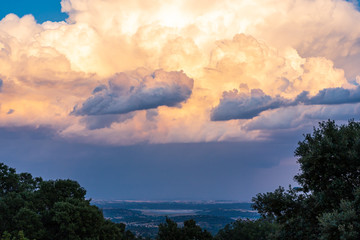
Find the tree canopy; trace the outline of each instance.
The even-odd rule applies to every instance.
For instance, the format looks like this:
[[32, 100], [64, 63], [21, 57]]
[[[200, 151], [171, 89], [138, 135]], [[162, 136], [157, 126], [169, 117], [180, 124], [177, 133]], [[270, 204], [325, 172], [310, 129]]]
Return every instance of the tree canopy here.
[[157, 240], [209, 240], [213, 239], [211, 234], [207, 231], [202, 229], [198, 226], [194, 220], [188, 220], [184, 222], [184, 226], [182, 227], [178, 227], [177, 223], [173, 221], [169, 218], [166, 218], [166, 222], [162, 224], [159, 225], [159, 229], [158, 233]]
[[15, 169], [0, 163], [0, 236], [5, 240], [29, 239], [46, 240], [113, 240], [136, 239], [134, 235], [125, 230], [125, 224], [118, 224], [104, 219], [103, 215], [100, 209], [90, 204], [90, 201], [85, 199], [86, 190], [79, 185], [76, 181], [70, 180], [53, 180], [45, 181], [40, 178], [33, 178], [31, 174], [27, 173], [22, 173], [18, 174]]
[[313, 133], [304, 135], [304, 140], [299, 142], [295, 153], [301, 170], [294, 178], [301, 187], [285, 189], [281, 186], [273, 192], [261, 193], [253, 198], [253, 207], [261, 214], [264, 219], [272, 219], [280, 226], [275, 239], [338, 239], [360, 239], [360, 213], [359, 209], [360, 187], [360, 123], [352, 120], [344, 125], [338, 125], [333, 121], [320, 122], [318, 128], [314, 128]]

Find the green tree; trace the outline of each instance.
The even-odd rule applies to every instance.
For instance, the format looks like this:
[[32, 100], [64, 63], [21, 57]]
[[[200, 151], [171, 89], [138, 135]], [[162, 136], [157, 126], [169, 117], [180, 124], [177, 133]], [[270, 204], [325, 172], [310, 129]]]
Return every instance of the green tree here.
[[51, 225], [54, 226], [49, 233], [52, 239], [54, 240], [69, 239], [67, 240], [96, 239], [100, 234], [100, 230], [99, 226], [102, 226], [103, 217], [99, 209], [95, 206], [91, 206], [87, 201], [83, 201], [76, 199], [71, 199], [69, 200], [55, 203], [51, 211]]
[[278, 225], [277, 231], [275, 239], [317, 239], [319, 231], [317, 216], [318, 216], [319, 212], [317, 201], [314, 196], [297, 192], [299, 191], [290, 187], [287, 191], [282, 187], [280, 187], [273, 192], [263, 193], [258, 194], [253, 200], [253, 208], [257, 210], [261, 215], [263, 219], [271, 220], [275, 220]]
[[245, 240], [243, 239], [250, 240], [267, 240], [272, 238], [276, 232], [277, 226], [274, 221], [268, 220], [260, 219], [255, 221], [249, 220], [238, 220], [235, 222], [227, 225], [222, 229], [218, 233], [215, 237], [214, 240]]
[[28, 238], [33, 239], [41, 239], [44, 235], [46, 233], [41, 219], [41, 215], [35, 212], [35, 211], [25, 207], [19, 209], [13, 218], [14, 226], [16, 226], [16, 230], [21, 228]]
[[123, 236], [125, 232], [125, 224], [120, 223], [116, 223], [112, 222], [109, 220], [105, 220], [102, 225], [100, 229], [100, 240], [118, 240], [120, 235], [121, 237], [122, 235], [121, 239], [125, 238]]
[[38, 204], [41, 204], [43, 208], [48, 208], [48, 209], [53, 207], [55, 203], [60, 202], [66, 201], [70, 199], [76, 199], [81, 201], [85, 201], [86, 190], [80, 186], [81, 185], [77, 182], [69, 179], [65, 180], [60, 179], [53, 181], [55, 180], [44, 181], [39, 184], [39, 188], [36, 192], [36, 200], [38, 200]]
[[173, 221], [169, 218], [167, 216], [166, 221], [166, 222], [159, 225], [159, 229], [158, 233], [157, 240], [209, 240], [213, 239], [212, 235], [207, 231], [206, 230], [202, 230], [200, 226], [196, 225], [195, 221], [191, 219], [184, 222], [184, 226], [180, 228], [178, 227], [177, 223]]
[[312, 134], [306, 134], [304, 140], [299, 142], [295, 154], [300, 165], [300, 173], [293, 178], [300, 184], [301, 188], [290, 188], [286, 190], [280, 187], [273, 192], [259, 194], [253, 198], [253, 207], [261, 214], [264, 219], [274, 219], [279, 224], [277, 232], [274, 236], [278, 239], [358, 239], [360, 218], [354, 217], [354, 213], [359, 214], [355, 203], [357, 190], [360, 186], [360, 123], [352, 120], [346, 125], [336, 125], [334, 121], [319, 122], [319, 127], [314, 129]]
[[295, 156], [297, 156], [301, 172], [293, 178], [303, 187], [304, 192], [312, 192], [319, 195], [322, 200], [323, 208], [329, 208], [336, 207], [340, 203], [340, 199], [354, 200], [354, 190], [360, 187], [360, 123], [352, 120], [346, 125], [336, 125], [334, 121], [330, 121], [319, 123], [319, 128], [314, 128], [313, 134], [306, 134], [304, 140], [300, 142], [298, 147], [295, 151]]
[[176, 222], [172, 221], [171, 219], [167, 217], [165, 223], [162, 223], [159, 225], [158, 232], [157, 240], [177, 240], [181, 239], [181, 231], [178, 227]]
[[104, 219], [102, 212], [95, 206], [91, 205], [89, 200], [85, 199], [86, 190], [79, 185], [76, 181], [68, 180], [54, 180], [44, 181], [40, 178], [33, 178], [31, 174], [27, 173], [16, 173], [15, 169], [9, 167], [0, 162], [0, 233], [2, 239], [11, 240], [26, 240], [25, 236], [30, 239], [45, 240], [61, 240], [65, 239], [72, 240], [132, 240], [137, 238], [129, 231], [125, 231], [125, 225], [113, 223]]
[[182, 229], [181, 229], [183, 237], [184, 240], [209, 240], [213, 239], [212, 235], [206, 230], [201, 230], [203, 229], [199, 226], [195, 224], [197, 223], [192, 219], [189, 220], [185, 221], [184, 220], [184, 225]]
[[7, 166], [3, 163], [0, 163], [0, 197], [2, 197], [11, 192], [15, 192], [18, 193], [26, 191], [33, 191], [37, 189], [39, 184], [43, 180], [40, 178], [33, 178], [31, 174], [27, 173], [25, 173], [17, 174], [15, 169]]
[[13, 236], [9, 233], [8, 232], [4, 232], [1, 238], [1, 240], [29, 240], [29, 239], [25, 237], [23, 231], [19, 231], [15, 236]]
[[359, 218], [360, 214], [360, 189], [357, 189], [355, 193], [355, 198], [353, 201], [345, 200], [341, 200], [339, 208], [327, 213], [322, 214], [319, 218], [321, 234], [320, 237], [321, 240], [356, 240], [360, 239], [360, 222]]

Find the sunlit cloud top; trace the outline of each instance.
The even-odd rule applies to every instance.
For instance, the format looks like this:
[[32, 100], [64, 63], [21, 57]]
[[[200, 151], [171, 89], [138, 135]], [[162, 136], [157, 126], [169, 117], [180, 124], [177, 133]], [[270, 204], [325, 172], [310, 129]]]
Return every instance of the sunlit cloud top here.
[[355, 118], [359, 115], [360, 49], [360, 13], [353, 3], [340, 0], [317, 0], [313, 1], [277, 0], [178, 1], [72, 0], [61, 0], [62, 11], [70, 15], [66, 21], [37, 23], [31, 14], [21, 18], [10, 13], [0, 21], [0, 125], [4, 127], [23, 126], [39, 127], [44, 126], [52, 128], [59, 137], [84, 142], [121, 145], [144, 143], [193, 142], [259, 140], [270, 138], [272, 130], [298, 128], [318, 120]]

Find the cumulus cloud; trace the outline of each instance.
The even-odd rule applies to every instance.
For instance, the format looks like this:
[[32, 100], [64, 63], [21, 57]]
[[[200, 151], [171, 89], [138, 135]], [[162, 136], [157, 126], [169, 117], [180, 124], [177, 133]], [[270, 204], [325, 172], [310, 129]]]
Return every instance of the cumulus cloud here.
[[134, 117], [134, 113], [127, 113], [129, 114], [115, 115], [104, 115], [88, 116], [81, 119], [81, 121], [85, 124], [87, 129], [92, 130], [106, 128], [110, 127], [114, 123], [119, 123], [124, 122]]
[[250, 94], [243, 93], [239, 93], [236, 89], [232, 90], [234, 91], [224, 92], [219, 104], [212, 110], [211, 117], [211, 121], [221, 121], [235, 119], [250, 119], [258, 115], [262, 112], [268, 110], [290, 105], [291, 103], [290, 101], [285, 99], [278, 96], [274, 98], [268, 95], [265, 95], [261, 89], [252, 89]]
[[303, 103], [309, 105], [317, 105], [315, 104], [324, 105], [344, 104], [347, 103], [356, 103], [360, 102], [360, 88], [358, 85], [358, 87], [354, 89], [334, 88], [327, 88], [320, 91], [317, 95], [310, 97], [308, 92], [304, 92], [298, 96], [295, 100], [295, 102], [298, 102]]
[[268, 13], [252, 31], [251, 35], [263, 39], [270, 44], [280, 49], [286, 46], [293, 46], [304, 57], [309, 57], [320, 56], [332, 60], [337, 68], [341, 68], [345, 70], [346, 77], [353, 80], [358, 74], [355, 63], [360, 61], [360, 48], [359, 41], [360, 27], [357, 26], [351, 27], [355, 21], [360, 20], [360, 15], [358, 9], [358, 4], [353, 1], [295, 1], [292, 0], [279, 2], [277, 1], [265, 1], [265, 4], [276, 3], [270, 6]]
[[242, 125], [242, 127], [248, 131], [257, 131], [276, 132], [280, 130], [296, 129], [306, 127], [311, 131], [311, 128], [319, 122], [328, 119], [333, 119], [340, 120], [345, 122], [360, 114], [360, 103], [355, 104], [331, 105], [301, 105], [286, 107], [287, 108], [276, 109], [264, 112], [260, 115]]
[[93, 96], [86, 100], [80, 107], [77, 105], [72, 113], [76, 115], [95, 115], [118, 114], [125, 114], [133, 111], [151, 109], [161, 106], [166, 106], [171, 107], [176, 106], [185, 101], [189, 98], [192, 92], [193, 84], [193, 79], [189, 78], [184, 72], [168, 72], [161, 70], [157, 70], [150, 74], [144, 74], [143, 69], [137, 71], [128, 73], [118, 73], [111, 78], [108, 83], [108, 86], [101, 85], [95, 88], [93, 92]]
[[152, 110], [148, 110], [146, 113], [146, 119], [149, 121], [155, 121], [157, 116], [159, 115], [158, 111], [154, 109], [150, 109]]
[[224, 92], [219, 104], [219, 105], [212, 109], [211, 118], [212, 121], [221, 121], [235, 119], [251, 119], [257, 116], [261, 113], [268, 110], [292, 106], [299, 105], [330, 105], [354, 103], [360, 103], [360, 86], [354, 89], [334, 88], [328, 88], [321, 90], [314, 96], [309, 96], [309, 92], [305, 91], [301, 93], [294, 99], [285, 99], [279, 96], [273, 97], [266, 95], [261, 89], [252, 89], [250, 94], [240, 93], [235, 89], [229, 92]]
[[[332, 116], [344, 117], [335, 113], [339, 104], [358, 102], [360, 72], [358, 66], [360, 59], [360, 26], [352, 24], [360, 21], [360, 13], [352, 2], [340, 0], [333, 1], [257, 0], [252, 1], [188, 0], [180, 1], [151, 0], [147, 1], [107, 0], [61, 0], [62, 10], [70, 16], [65, 22], [45, 22], [39, 25], [31, 14], [21, 18], [11, 13], [0, 21], [0, 66], [1, 90], [0, 127], [15, 126], [48, 126], [64, 138], [113, 144], [188, 142], [232, 141], [265, 139], [267, 134], [260, 126], [291, 128], [303, 122], [311, 122], [315, 115], [311, 114], [322, 107], [324, 114], [334, 112]], [[283, 124], [279, 116], [285, 117], [290, 125]], [[163, 69], [152, 72], [143, 69]], [[309, 114], [300, 114], [305, 109]]]

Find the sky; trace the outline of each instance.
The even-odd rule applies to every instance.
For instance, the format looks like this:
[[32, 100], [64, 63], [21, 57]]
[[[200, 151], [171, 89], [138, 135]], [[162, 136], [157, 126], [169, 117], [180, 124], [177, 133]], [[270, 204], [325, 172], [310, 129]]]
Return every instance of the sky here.
[[360, 111], [360, 25], [360, 13], [357, 1], [329, 0], [201, 0], [197, 1], [157, 0], [142, 1], [112, 0], [39, 0], [35, 1], [3, 1], [0, 6], [0, 161], [22, 172], [28, 172], [46, 179], [72, 178], [88, 190], [87, 197], [94, 199], [175, 200], [229, 200], [250, 201], [257, 193], [271, 191], [280, 186], [296, 185], [292, 178], [299, 170], [294, 153], [298, 142], [321, 121], [332, 119], [341, 124], [350, 119], [358, 120]]

